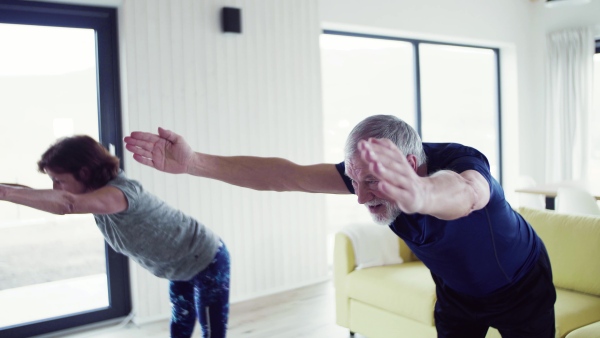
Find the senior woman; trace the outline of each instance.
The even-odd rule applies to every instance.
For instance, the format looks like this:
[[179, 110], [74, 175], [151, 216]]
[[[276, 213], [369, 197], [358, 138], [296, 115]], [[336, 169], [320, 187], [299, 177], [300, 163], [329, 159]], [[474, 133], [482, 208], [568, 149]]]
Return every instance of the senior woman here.
[[97, 225], [105, 239], [114, 250], [127, 256], [158, 277], [170, 279], [170, 299], [172, 304], [171, 337], [191, 337], [197, 317], [204, 337], [218, 338], [226, 336], [229, 307], [230, 258], [226, 247], [218, 235], [197, 220], [172, 207], [144, 189], [139, 182], [127, 178], [119, 166], [119, 159], [108, 152], [100, 143], [85, 134], [61, 139], [45, 151], [38, 163], [38, 170], [48, 175], [53, 183], [53, 190], [38, 190], [15, 184], [0, 184], [0, 200], [23, 205], [56, 214], [76, 214], [89, 213], [93, 214]]

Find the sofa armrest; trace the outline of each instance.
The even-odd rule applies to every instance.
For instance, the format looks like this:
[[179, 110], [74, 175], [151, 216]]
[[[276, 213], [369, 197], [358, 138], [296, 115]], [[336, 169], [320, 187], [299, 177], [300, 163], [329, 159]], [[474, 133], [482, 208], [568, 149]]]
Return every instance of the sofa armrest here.
[[349, 237], [342, 232], [338, 232], [335, 236], [334, 253], [334, 283], [337, 287], [338, 282], [343, 283], [343, 278], [355, 269], [355, 255], [353, 245]]
[[[350, 300], [348, 296], [347, 276], [354, 271], [356, 267], [355, 254], [353, 244], [349, 237], [344, 232], [339, 232], [335, 234], [333, 265], [333, 274], [335, 291], [336, 305], [336, 323], [341, 326], [348, 328], [350, 324], [349, 313]], [[399, 253], [405, 262], [417, 261], [418, 260], [402, 240], [398, 238], [400, 249]]]
[[333, 274], [335, 291], [336, 305], [336, 323], [341, 326], [349, 328], [349, 301], [346, 280], [347, 275], [355, 269], [355, 255], [353, 246], [350, 238], [340, 231], [335, 236], [333, 266], [334, 264]]

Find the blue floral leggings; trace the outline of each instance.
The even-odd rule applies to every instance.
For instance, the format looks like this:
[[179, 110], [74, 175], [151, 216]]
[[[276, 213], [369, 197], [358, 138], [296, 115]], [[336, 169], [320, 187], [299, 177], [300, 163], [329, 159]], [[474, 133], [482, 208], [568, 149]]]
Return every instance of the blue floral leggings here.
[[196, 319], [198, 317], [202, 333], [204, 338], [225, 338], [226, 334], [229, 310], [230, 261], [229, 253], [225, 245], [221, 242], [219, 249], [211, 263], [202, 271], [188, 281], [170, 281], [170, 299], [172, 306], [172, 313], [170, 329], [172, 338], [188, 338], [192, 336]]

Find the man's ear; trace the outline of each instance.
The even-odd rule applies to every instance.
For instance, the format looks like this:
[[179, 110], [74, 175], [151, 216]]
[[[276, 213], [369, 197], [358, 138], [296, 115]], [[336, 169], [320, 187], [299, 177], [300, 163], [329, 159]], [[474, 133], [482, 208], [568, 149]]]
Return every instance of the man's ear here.
[[418, 166], [417, 164], [418, 162], [416, 156], [412, 154], [410, 154], [406, 156], [408, 162], [415, 171], [417, 171]]

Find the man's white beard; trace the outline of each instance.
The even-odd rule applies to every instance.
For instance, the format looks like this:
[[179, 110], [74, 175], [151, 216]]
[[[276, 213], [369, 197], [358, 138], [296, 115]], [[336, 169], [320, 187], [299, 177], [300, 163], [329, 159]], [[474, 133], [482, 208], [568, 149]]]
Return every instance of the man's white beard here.
[[365, 203], [365, 207], [373, 206], [381, 204], [385, 207], [385, 213], [373, 213], [369, 212], [374, 222], [380, 225], [386, 225], [386, 226], [390, 224], [401, 214], [401, 210], [395, 205], [397, 204], [381, 199], [377, 199]]

